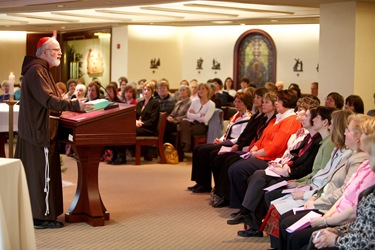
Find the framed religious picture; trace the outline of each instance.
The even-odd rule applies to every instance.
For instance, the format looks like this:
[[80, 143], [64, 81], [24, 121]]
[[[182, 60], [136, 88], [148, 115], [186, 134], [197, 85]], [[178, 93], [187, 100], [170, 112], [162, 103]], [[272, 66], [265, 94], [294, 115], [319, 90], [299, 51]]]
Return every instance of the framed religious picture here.
[[250, 82], [258, 87], [263, 87], [266, 82], [276, 82], [276, 48], [273, 40], [269, 34], [264, 31], [257, 29], [253, 29], [245, 32], [239, 37], [235, 45], [234, 54], [234, 81], [236, 89], [242, 88], [239, 85], [242, 78], [248, 78]]

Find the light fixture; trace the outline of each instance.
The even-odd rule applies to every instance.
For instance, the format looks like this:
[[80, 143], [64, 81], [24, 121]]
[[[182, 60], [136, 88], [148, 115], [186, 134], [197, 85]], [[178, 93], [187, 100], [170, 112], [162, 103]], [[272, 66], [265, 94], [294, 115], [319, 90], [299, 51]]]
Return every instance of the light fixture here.
[[184, 4], [184, 6], [191, 7], [196, 7], [213, 8], [222, 9], [233, 10], [250, 12], [269, 13], [281, 14], [285, 14], [290, 15], [295, 13], [293, 12], [287, 11], [283, 11], [265, 10], [261, 9], [245, 8], [237, 7], [223, 6], [207, 4], [193, 3], [187, 3], [189, 4]]
[[34, 19], [44, 20], [53, 21], [66, 22], [70, 22], [74, 23], [76, 22], [80, 22], [80, 20], [64, 19], [60, 19], [53, 17], [47, 17], [40, 15], [39, 16], [35, 15], [26, 14], [14, 13], [8, 13], [7, 15], [9, 16], [20, 17]]
[[78, 17], [86, 18], [97, 19], [110, 20], [119, 21], [123, 21], [128, 22], [133, 20], [131, 19], [121, 18], [111, 17], [97, 16], [93, 15], [79, 14], [68, 12], [51, 12], [51, 14], [67, 16]]
[[145, 10], [160, 11], [166, 12], [181, 13], [192, 14], [203, 15], [201, 14], [210, 15], [222, 16], [233, 17], [237, 17], [239, 16], [235, 14], [231, 14], [212, 12], [195, 11], [189, 10], [175, 9], [169, 8], [165, 8], [149, 6], [145, 6], [147, 7], [140, 7], [140, 8]]
[[168, 15], [158, 14], [145, 13], [137, 12], [132, 12], [122, 11], [114, 10], [98, 9], [100, 10], [95, 10], [96, 12], [105, 13], [113, 14], [126, 15], [143, 16], [153, 16], [166, 17], [171, 18], [182, 19], [185, 17], [181, 16]]

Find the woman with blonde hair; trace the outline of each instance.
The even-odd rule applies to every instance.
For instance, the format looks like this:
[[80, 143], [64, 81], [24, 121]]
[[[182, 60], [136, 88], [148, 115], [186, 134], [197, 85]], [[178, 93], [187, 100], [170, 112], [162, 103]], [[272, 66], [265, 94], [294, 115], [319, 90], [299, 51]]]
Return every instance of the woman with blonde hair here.
[[215, 103], [211, 99], [213, 93], [210, 87], [207, 83], [200, 83], [198, 86], [198, 94], [199, 98], [193, 100], [188, 110], [187, 114], [187, 118], [181, 121], [181, 130], [179, 131], [180, 145], [183, 151], [187, 152], [191, 151], [191, 137], [195, 135], [203, 135], [207, 133], [208, 123], [212, 116], [215, 110]]

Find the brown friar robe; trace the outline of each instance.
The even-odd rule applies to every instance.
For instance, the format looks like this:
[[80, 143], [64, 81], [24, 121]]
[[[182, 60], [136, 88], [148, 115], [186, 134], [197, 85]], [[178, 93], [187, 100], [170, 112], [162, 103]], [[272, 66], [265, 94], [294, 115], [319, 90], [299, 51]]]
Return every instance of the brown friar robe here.
[[[30, 196], [33, 218], [41, 220], [56, 220], [57, 216], [63, 213], [63, 205], [62, 188], [61, 171], [58, 145], [56, 140], [57, 133], [59, 112], [64, 110], [79, 111], [79, 101], [63, 100], [59, 95], [47, 61], [34, 57], [26, 56], [22, 66], [22, 72], [23, 78], [21, 92], [18, 131], [19, 136], [16, 147], [15, 157], [21, 159], [25, 169]], [[49, 149], [48, 158], [49, 167], [46, 166], [47, 149]]]

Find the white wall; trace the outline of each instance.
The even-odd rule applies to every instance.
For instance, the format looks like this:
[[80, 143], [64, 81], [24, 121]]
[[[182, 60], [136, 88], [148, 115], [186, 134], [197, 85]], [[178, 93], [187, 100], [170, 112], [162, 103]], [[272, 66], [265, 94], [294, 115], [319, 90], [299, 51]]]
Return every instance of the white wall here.
[[[123, 75], [126, 70], [122, 67], [121, 58], [127, 58], [128, 62], [127, 75], [129, 80], [136, 81], [142, 78], [151, 79], [159, 79], [164, 77], [168, 79], [172, 88], [177, 88], [179, 83], [183, 79], [189, 80], [195, 78], [202, 82], [214, 77], [225, 78], [229, 76], [233, 77], [233, 68], [234, 46], [239, 36], [246, 31], [252, 29], [261, 29], [267, 32], [273, 38], [277, 48], [277, 80], [284, 80], [286, 88], [290, 82], [297, 82], [301, 87], [302, 91], [306, 93], [310, 92], [310, 82], [319, 81], [316, 67], [319, 62], [319, 25], [270, 25], [268, 26], [228, 26], [206, 27], [181, 27], [139, 26], [128, 26], [128, 32], [118, 30], [127, 28], [115, 28], [112, 37], [112, 47], [120, 41], [128, 41], [128, 50], [118, 50], [113, 47], [112, 60], [112, 78]], [[293, 72], [294, 58], [302, 59], [304, 66], [304, 71], [299, 73]], [[161, 62], [160, 68], [154, 71], [149, 67], [151, 58], [160, 58]], [[213, 58], [221, 63], [221, 70], [211, 70]], [[204, 60], [203, 70], [196, 70], [197, 61], [201, 56]]]
[[[355, 2], [347, 2], [349, 3], [329, 4], [325, 4], [321, 5], [321, 16], [320, 20], [321, 24], [320, 45], [320, 56], [321, 60], [320, 65], [320, 75], [319, 96], [321, 100], [330, 92], [336, 91], [345, 97], [354, 93], [354, 82], [355, 34]], [[336, 24], [340, 22], [340, 26]]]
[[[18, 32], [4, 31], [0, 31], [0, 60], [1, 64], [0, 71], [0, 84], [3, 80], [7, 80], [10, 72], [13, 72], [16, 77], [16, 82], [18, 82], [18, 79], [21, 74], [21, 69], [23, 60], [26, 53], [26, 32]], [[0, 94], [2, 94], [2, 90], [0, 88]]]
[[118, 78], [122, 76], [128, 76], [128, 26], [122, 26], [118, 27], [112, 27], [111, 52], [111, 63], [112, 67], [111, 72], [111, 80], [117, 82]]
[[[238, 38], [246, 31], [252, 29], [260, 29], [268, 33], [272, 38], [276, 46], [277, 54], [277, 80], [283, 81], [286, 88], [289, 83], [295, 82], [299, 84], [303, 92], [310, 93], [310, 83], [314, 81], [318, 81], [318, 73], [316, 67], [318, 63], [319, 47], [319, 25], [271, 25], [269, 26], [233, 26], [211, 27], [193, 27], [185, 28], [184, 32], [183, 47], [183, 73], [182, 77], [187, 79], [196, 78], [200, 81], [205, 81], [210, 78], [217, 77], [224, 79], [229, 76], [233, 78], [234, 51], [234, 47]], [[292, 70], [295, 62], [294, 58], [298, 58], [302, 60], [304, 65], [304, 72], [299, 72], [299, 76]], [[204, 59], [204, 69], [199, 72], [196, 69], [196, 60], [201, 57]], [[212, 70], [212, 59], [215, 58], [221, 63], [221, 70]]]

